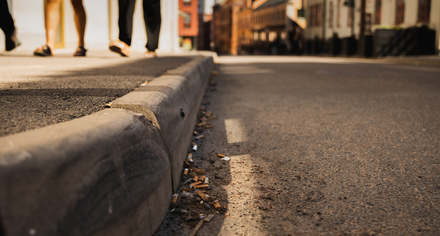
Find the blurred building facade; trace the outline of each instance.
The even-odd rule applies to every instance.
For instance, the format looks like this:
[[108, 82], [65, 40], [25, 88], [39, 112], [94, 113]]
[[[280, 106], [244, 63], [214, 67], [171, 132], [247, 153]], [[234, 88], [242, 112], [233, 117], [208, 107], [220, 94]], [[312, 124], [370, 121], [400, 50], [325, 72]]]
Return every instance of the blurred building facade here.
[[198, 0], [179, 0], [179, 29], [180, 45], [183, 49], [188, 50], [193, 50], [196, 46], [196, 39], [198, 35], [199, 27], [199, 7], [198, 9], [199, 4]]
[[299, 35], [306, 26], [306, 22], [300, 13], [303, 8], [303, 0], [226, 0], [214, 6], [213, 21], [213, 28], [214, 32], [213, 42], [215, 49], [218, 53], [230, 54], [234, 55], [241, 54], [284, 54], [289, 53], [289, 46], [291, 49], [293, 45], [289, 37], [289, 30], [299, 30]]
[[440, 0], [308, 0], [307, 4], [306, 17], [309, 25], [305, 31], [307, 53], [324, 53], [348, 55], [375, 56], [390, 56], [413, 55], [432, 54], [439, 50], [440, 13]]
[[[117, 23], [118, 19], [118, 7], [117, 0], [94, 0], [92, 1], [84, 1], [87, 17], [87, 21], [85, 39], [86, 47], [90, 50], [106, 50], [110, 41], [117, 39], [119, 31]], [[19, 51], [32, 51], [45, 44], [44, 11], [45, 1], [27, 0], [8, 0], [9, 8], [16, 24], [18, 35], [22, 45], [15, 50]], [[174, 52], [179, 51], [178, 19], [178, 0], [161, 0], [161, 6], [162, 22], [158, 52]], [[57, 39], [57, 49], [75, 50], [77, 45], [77, 37], [73, 15], [73, 11], [70, 0], [62, 0], [61, 13], [61, 17]], [[146, 36], [142, 10], [142, 1], [137, 1], [133, 25], [133, 34], [132, 51], [145, 51]], [[0, 34], [0, 42], [4, 41], [4, 35]], [[0, 43], [0, 50], [4, 50], [4, 43]]]

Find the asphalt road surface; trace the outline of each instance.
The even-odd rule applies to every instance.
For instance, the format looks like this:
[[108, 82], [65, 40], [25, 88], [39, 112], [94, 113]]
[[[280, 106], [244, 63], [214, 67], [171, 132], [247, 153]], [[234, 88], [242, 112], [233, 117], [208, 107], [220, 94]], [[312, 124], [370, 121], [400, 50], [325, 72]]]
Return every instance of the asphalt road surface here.
[[[218, 117], [211, 122], [213, 128], [203, 132], [205, 137], [198, 142], [199, 148], [194, 154], [195, 165], [206, 170], [206, 175], [212, 180], [210, 194], [218, 198], [225, 210], [217, 212], [211, 222], [203, 224], [196, 235], [440, 235], [440, 68], [380, 63], [367, 60], [295, 57], [220, 57], [217, 66], [220, 75], [213, 77], [217, 84], [215, 91], [209, 90], [206, 99], [206, 108]], [[182, 204], [179, 211], [170, 212], [156, 235], [189, 235], [199, 218], [186, 220], [181, 208], [200, 215], [200, 207]], [[230, 157], [230, 161], [221, 161], [216, 153], [223, 153]]]
[[146, 81], [150, 81], [169, 70], [177, 67], [190, 61], [192, 57], [188, 56], [162, 56], [152, 59], [145, 59], [138, 55], [134, 55], [130, 58], [123, 58], [113, 53], [107, 52], [99, 52], [94, 54], [90, 53], [86, 58], [73, 58], [71, 54], [65, 55], [61, 54], [51, 58], [36, 57], [31, 55], [11, 54], [0, 55], [0, 137], [66, 121], [88, 115], [103, 109], [102, 106], [131, 91]]

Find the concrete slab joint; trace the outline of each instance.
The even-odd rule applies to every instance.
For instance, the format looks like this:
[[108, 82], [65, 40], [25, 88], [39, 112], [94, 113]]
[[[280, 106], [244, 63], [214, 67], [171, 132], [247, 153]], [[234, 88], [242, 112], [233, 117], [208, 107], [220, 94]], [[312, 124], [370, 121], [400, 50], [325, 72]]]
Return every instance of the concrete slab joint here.
[[155, 79], [146, 86], [140, 87], [112, 103], [111, 108], [80, 118], [39, 129], [0, 138], [0, 210], [0, 235], [152, 235], [165, 217], [172, 195], [179, 184], [184, 158], [191, 139], [199, 105], [200, 105], [213, 63], [212, 57], [199, 57], [194, 60]]

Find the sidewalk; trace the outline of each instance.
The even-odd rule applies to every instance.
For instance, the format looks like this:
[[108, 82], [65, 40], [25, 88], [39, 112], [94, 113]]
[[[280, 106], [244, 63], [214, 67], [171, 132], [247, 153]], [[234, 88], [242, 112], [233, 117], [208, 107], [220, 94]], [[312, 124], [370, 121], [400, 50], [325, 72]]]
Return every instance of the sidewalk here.
[[175, 55], [166, 55], [153, 59], [144, 59], [141, 54], [128, 58], [122, 58], [117, 54], [109, 52], [90, 53], [86, 58], [73, 58], [70, 53], [63, 53], [51, 58], [36, 57], [31, 54], [10, 54], [4, 53], [0, 54], [0, 137], [70, 120], [76, 118], [91, 114], [104, 109], [103, 105], [121, 97], [147, 81], [150, 81], [169, 70], [189, 62], [195, 56]]
[[165, 217], [173, 194], [179, 184], [184, 159], [191, 141], [197, 115], [213, 65], [213, 53], [191, 53], [184, 55], [162, 55], [153, 59], [144, 59], [141, 54], [126, 59], [108, 52], [90, 53], [86, 58], [74, 58], [70, 54], [59, 54], [52, 58], [39, 58], [26, 54], [0, 54], [0, 173], [0, 235], [152, 235]]
[[403, 64], [407, 64], [419, 66], [425, 66], [440, 67], [440, 56], [436, 55], [431, 55], [433, 56], [418, 56], [398, 57], [394, 57], [382, 58], [376, 59], [376, 60], [385, 62]]

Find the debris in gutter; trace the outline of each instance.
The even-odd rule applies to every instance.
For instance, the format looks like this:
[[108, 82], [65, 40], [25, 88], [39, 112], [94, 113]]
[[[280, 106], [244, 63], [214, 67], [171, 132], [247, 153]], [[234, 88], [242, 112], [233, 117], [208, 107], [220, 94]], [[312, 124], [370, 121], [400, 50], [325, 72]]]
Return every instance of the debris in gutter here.
[[203, 224], [204, 220], [202, 220], [204, 219], [200, 220], [196, 227], [194, 229], [190, 236], [194, 236], [196, 235], [198, 231], [201, 227]]
[[173, 194], [172, 198], [171, 203], [174, 204], [176, 203], [178, 198], [178, 194]]
[[221, 208], [221, 206], [218, 200], [214, 200], [212, 203], [215, 208]]
[[208, 217], [203, 221], [208, 222], [212, 221], [211, 220], [214, 216], [214, 214], [209, 214]]
[[202, 184], [194, 186], [195, 189], [201, 188], [205, 188], [209, 186], [210, 185], [205, 184]]

